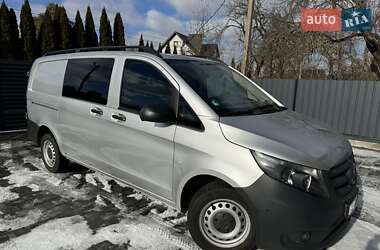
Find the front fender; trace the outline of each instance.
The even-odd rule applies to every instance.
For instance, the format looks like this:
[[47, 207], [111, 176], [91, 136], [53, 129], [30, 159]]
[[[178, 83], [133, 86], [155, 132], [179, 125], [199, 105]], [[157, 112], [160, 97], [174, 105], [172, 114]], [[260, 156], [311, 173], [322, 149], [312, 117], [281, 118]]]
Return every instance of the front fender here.
[[181, 198], [183, 190], [186, 185], [191, 179], [202, 176], [207, 176], [214, 177], [226, 183], [230, 186], [234, 188], [238, 188], [242, 186], [237, 181], [218, 171], [215, 171], [211, 169], [198, 169], [195, 171], [193, 171], [184, 176], [179, 183], [176, 193], [175, 202], [176, 200], [176, 207], [181, 211], [182, 207], [181, 206]]

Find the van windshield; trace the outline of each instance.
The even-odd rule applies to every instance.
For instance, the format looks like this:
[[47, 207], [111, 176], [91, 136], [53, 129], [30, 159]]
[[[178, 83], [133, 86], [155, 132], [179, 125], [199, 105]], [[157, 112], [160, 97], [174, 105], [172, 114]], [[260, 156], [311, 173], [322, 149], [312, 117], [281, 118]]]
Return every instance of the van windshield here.
[[193, 60], [166, 59], [166, 61], [192, 88], [219, 116], [253, 115], [277, 112], [287, 109], [285, 107], [279, 106], [258, 88], [253, 84], [242, 76], [225, 65], [221, 63], [209, 61]]

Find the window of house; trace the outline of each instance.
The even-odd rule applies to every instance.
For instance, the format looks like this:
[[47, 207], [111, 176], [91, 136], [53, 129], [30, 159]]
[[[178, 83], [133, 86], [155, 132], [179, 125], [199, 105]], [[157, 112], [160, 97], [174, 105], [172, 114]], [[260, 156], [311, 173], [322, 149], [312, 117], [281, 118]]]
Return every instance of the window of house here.
[[72, 59], [68, 60], [67, 68], [66, 69], [63, 87], [62, 96], [69, 97], [77, 99], [101, 104], [105, 105], [107, 103], [110, 80], [114, 63], [114, 59], [108, 58], [88, 58], [84, 59]]
[[176, 101], [178, 93], [174, 87], [158, 69], [149, 63], [137, 60], [127, 60], [124, 70], [121, 90], [120, 99], [120, 107], [139, 112], [141, 108], [147, 105], [166, 104], [171, 105], [173, 108]]

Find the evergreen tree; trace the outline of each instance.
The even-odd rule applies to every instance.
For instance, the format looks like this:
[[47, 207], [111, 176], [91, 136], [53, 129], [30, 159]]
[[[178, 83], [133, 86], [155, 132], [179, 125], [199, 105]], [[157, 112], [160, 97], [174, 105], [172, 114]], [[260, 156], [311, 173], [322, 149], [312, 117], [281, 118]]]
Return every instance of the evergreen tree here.
[[20, 59], [24, 58], [23, 57], [23, 47], [20, 38], [19, 34], [19, 30], [17, 22], [17, 18], [14, 10], [11, 8], [9, 11], [10, 24], [11, 28], [11, 36], [12, 50], [13, 58]]
[[91, 11], [90, 6], [88, 6], [87, 9], [85, 23], [85, 47], [97, 47], [98, 45], [98, 37], [96, 32], [92, 14]]
[[0, 8], [0, 28], [1, 32], [0, 39], [0, 58], [13, 58], [12, 49], [13, 46], [12, 41], [12, 35], [10, 17], [9, 10], [4, 1], [3, 1]]
[[171, 54], [170, 46], [171, 45], [167, 44], [165, 50], [166, 55], [167, 54]]
[[177, 46], [175, 45], [174, 44], [173, 53], [174, 54], [178, 54], [177, 50]]
[[36, 34], [36, 30], [30, 7], [29, 2], [28, 0], [25, 0], [21, 10], [20, 17], [21, 43], [22, 41], [23, 46], [24, 58], [27, 60], [32, 60], [36, 58], [39, 54], [37, 43]]
[[72, 43], [74, 48], [81, 48], [85, 46], [85, 33], [83, 23], [79, 11], [77, 11], [75, 19], [75, 22], [72, 31]]
[[151, 40], [150, 45], [149, 47], [154, 50], [154, 46]]
[[60, 17], [61, 7], [60, 7], [56, 4], [54, 4], [50, 3], [49, 5], [48, 3], [47, 9], [50, 15], [52, 21], [53, 33], [53, 50], [57, 50], [62, 49], [61, 46], [61, 34], [59, 18]]
[[140, 36], [139, 45], [140, 46], [144, 47], [142, 46], [144, 46], [144, 41], [142, 33]]
[[39, 36], [39, 41], [41, 49], [41, 53], [44, 54], [47, 52], [55, 50], [55, 43], [54, 38], [55, 40], [54, 33], [54, 28], [52, 18], [50, 13], [48, 9], [46, 9], [41, 26]]
[[58, 5], [59, 4], [49, 3], [46, 8], [49, 12], [52, 20], [57, 19], [58, 19], [60, 9], [59, 11], [59, 7], [60, 8]]
[[149, 41], [146, 41], [145, 47], [149, 47]]
[[125, 34], [123, 22], [122, 18], [120, 14], [121, 13], [117, 13], [114, 20], [114, 45], [117, 46], [124, 46], [125, 44]]
[[235, 57], [232, 57], [230, 65], [231, 67], [236, 68], [236, 66]]
[[67, 16], [66, 11], [64, 7], [60, 7], [59, 16], [60, 36], [60, 48], [63, 49], [68, 49], [72, 47], [71, 38], [70, 40], [71, 28], [69, 22], [69, 20]]
[[158, 52], [160, 52], [161, 54], [162, 46], [161, 41], [158, 46]]
[[100, 22], [100, 27], [99, 31], [100, 37], [100, 46], [111, 46], [113, 45], [112, 38], [112, 31], [109, 19], [108, 18], [105, 8], [103, 8], [102, 11]]

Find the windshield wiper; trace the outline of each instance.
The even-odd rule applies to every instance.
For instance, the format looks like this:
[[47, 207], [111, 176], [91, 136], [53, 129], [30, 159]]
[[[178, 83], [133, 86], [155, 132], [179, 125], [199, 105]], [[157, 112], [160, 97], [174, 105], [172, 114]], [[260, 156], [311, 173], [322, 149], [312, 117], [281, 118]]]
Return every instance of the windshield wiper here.
[[255, 111], [261, 111], [261, 113], [268, 112], [279, 112], [287, 109], [286, 107], [278, 106], [279, 105], [272, 103], [274, 104], [267, 104], [260, 106], [255, 107], [254, 110]]
[[236, 116], [251, 115], [255, 115], [267, 113], [279, 112], [288, 109], [285, 107], [279, 106], [275, 104], [264, 104], [266, 105], [258, 106], [251, 108], [239, 110], [223, 110], [225, 111], [220, 113], [222, 113], [222, 116]]
[[246, 115], [250, 115], [254, 114], [255, 110], [256, 109], [252, 108], [250, 109], [241, 110], [229, 111], [225, 111], [221, 113], [223, 113], [222, 116], [235, 116]]

